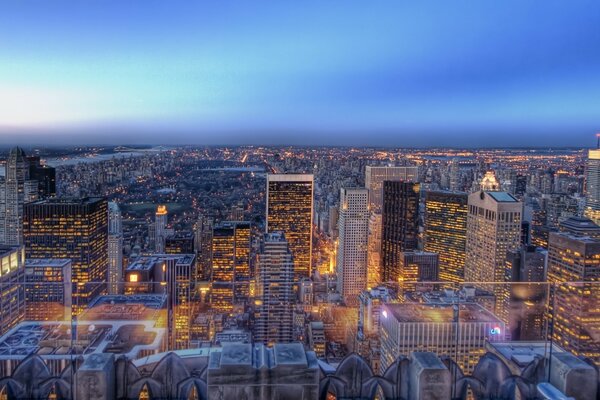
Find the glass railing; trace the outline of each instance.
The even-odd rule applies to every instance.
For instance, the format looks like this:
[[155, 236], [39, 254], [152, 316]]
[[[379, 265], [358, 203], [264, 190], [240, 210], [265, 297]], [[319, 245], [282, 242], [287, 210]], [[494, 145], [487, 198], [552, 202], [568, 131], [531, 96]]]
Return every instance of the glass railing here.
[[[330, 376], [352, 354], [358, 355], [373, 376], [384, 376], [404, 358], [410, 360], [419, 352], [432, 352], [450, 373], [454, 397], [480, 390], [476, 382], [489, 382], [491, 370], [503, 390], [524, 391], [527, 386], [550, 383], [564, 393], [568, 390], [558, 384], [568, 378], [565, 369], [576, 369], [582, 377], [596, 376], [588, 387], [597, 387], [597, 368], [600, 364], [600, 282], [528, 283], [468, 283], [408, 282], [387, 285], [364, 292], [352, 306], [344, 305], [327, 282], [315, 281], [310, 295], [299, 296], [291, 303], [271, 304], [269, 309], [251, 289], [248, 297], [242, 297], [229, 287], [213, 291], [209, 283], [130, 282], [111, 286], [103, 283], [29, 283], [20, 278], [0, 285], [0, 399], [7, 398], [11, 380], [25, 379], [58, 379], [48, 393], [76, 393], [76, 371], [89, 357], [109, 357], [112, 363], [123, 359], [135, 368], [137, 379], [150, 374], [169, 352], [184, 360], [191, 376], [201, 376], [213, 353], [219, 352], [228, 344], [248, 344], [261, 342], [268, 346], [278, 343], [277, 337], [290, 338], [320, 359], [320, 376]], [[24, 361], [36, 359], [36, 374], [22, 375]], [[194, 370], [194, 360], [200, 360]]]

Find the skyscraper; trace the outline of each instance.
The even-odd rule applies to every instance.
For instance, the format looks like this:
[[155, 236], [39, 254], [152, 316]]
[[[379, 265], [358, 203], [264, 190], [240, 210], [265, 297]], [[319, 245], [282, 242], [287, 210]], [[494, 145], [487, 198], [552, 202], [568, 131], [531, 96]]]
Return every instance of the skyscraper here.
[[19, 246], [0, 246], [0, 336], [1, 336], [24, 319], [26, 310], [25, 293], [24, 268], [24, 249]]
[[466, 193], [455, 192], [427, 191], [425, 195], [424, 238], [424, 250], [428, 252], [434, 252], [439, 254], [440, 267], [439, 276], [440, 280], [452, 282], [463, 282], [464, 276], [467, 218], [467, 207], [468, 197]]
[[196, 281], [204, 281], [209, 280], [211, 274], [212, 254], [213, 220], [204, 216], [200, 216], [194, 227], [195, 229], [195, 241], [194, 246], [197, 253], [197, 266]]
[[26, 204], [24, 208], [24, 240], [27, 259], [72, 259], [72, 279], [74, 284], [73, 293], [74, 298], [73, 305], [76, 311], [80, 311], [92, 298], [106, 290], [108, 258], [107, 238], [108, 234], [108, 208], [106, 199], [88, 197], [79, 199], [57, 198], [42, 200]]
[[39, 156], [26, 156], [29, 163], [30, 175], [30, 179], [38, 182], [38, 197], [42, 199], [44, 198], [56, 196], [56, 169], [47, 165], [42, 164]]
[[519, 247], [521, 238], [522, 203], [508, 193], [497, 191], [486, 192], [480, 191], [469, 195], [468, 202], [467, 229], [465, 271], [465, 280], [488, 290], [493, 290], [496, 297], [495, 313], [508, 325], [508, 304], [510, 292], [509, 287], [502, 283], [506, 282], [505, 264], [508, 251]]
[[258, 274], [257, 297], [259, 301], [255, 331], [255, 341], [269, 344], [291, 342], [293, 338], [293, 300], [294, 266], [292, 253], [282, 232], [273, 232], [266, 234], [258, 258]]
[[313, 209], [313, 184], [314, 178], [312, 174], [270, 174], [267, 178], [267, 201], [266, 205], [267, 211], [266, 232], [283, 231], [294, 259], [294, 274], [296, 280], [306, 277], [310, 277], [312, 272], [312, 231]]
[[4, 181], [0, 182], [0, 245], [17, 246], [23, 244], [23, 205], [28, 202], [36, 200], [38, 192], [38, 182], [30, 179], [30, 170], [29, 163], [24, 152], [21, 148], [17, 147], [11, 150], [7, 161]]
[[600, 330], [600, 289], [599, 285], [600, 277], [600, 240], [586, 236], [565, 232], [551, 232], [549, 236], [548, 253], [548, 281], [553, 285], [552, 289], [551, 311], [552, 337], [555, 343], [576, 355], [590, 358], [600, 366], [600, 342], [597, 337]]
[[420, 184], [411, 182], [385, 181], [383, 187], [382, 239], [382, 282], [397, 281], [398, 277], [396, 272], [399, 265], [401, 253], [407, 251], [416, 250], [418, 243], [418, 219]]
[[401, 253], [399, 259], [400, 263], [396, 268], [392, 270], [392, 280], [400, 283], [399, 288], [399, 294], [402, 295], [407, 292], [413, 291], [422, 287], [416, 282], [434, 282], [439, 280], [439, 257], [437, 253], [418, 251], [407, 251]]
[[123, 234], [122, 223], [122, 214], [119, 205], [115, 202], [108, 202], [108, 210], [109, 214], [108, 221], [108, 226], [109, 234]]
[[71, 260], [67, 259], [30, 259], [25, 261], [25, 282], [26, 304], [26, 319], [37, 321], [49, 321], [70, 320], [71, 316], [72, 300], [72, 293]]
[[118, 204], [114, 202], [109, 202], [108, 207], [108, 290], [109, 294], [115, 294], [122, 293], [123, 271], [123, 246], [124, 242], [122, 224], [122, 215]]
[[155, 223], [154, 227], [155, 231], [155, 251], [158, 253], [164, 253], [165, 245], [166, 233], [166, 229], [168, 218], [168, 213], [166, 205], [158, 205], [155, 215]]
[[352, 305], [358, 304], [358, 295], [367, 288], [367, 243], [369, 214], [368, 209], [368, 190], [364, 188], [342, 188], [340, 192], [339, 243], [337, 254], [337, 268], [338, 290], [347, 304]]
[[586, 197], [585, 216], [589, 218], [597, 224], [600, 224], [600, 149], [588, 150], [588, 158], [586, 166]]
[[383, 191], [384, 181], [418, 182], [419, 178], [419, 166], [402, 166], [398, 167], [392, 166], [366, 166], [365, 171], [365, 186], [369, 191], [369, 207], [370, 211], [380, 214], [382, 211], [384, 201], [383, 198]]
[[223, 312], [232, 312], [234, 304], [242, 304], [248, 300], [250, 277], [250, 251], [251, 235], [250, 222], [224, 222], [214, 228], [212, 243], [212, 276], [211, 303], [214, 308]]

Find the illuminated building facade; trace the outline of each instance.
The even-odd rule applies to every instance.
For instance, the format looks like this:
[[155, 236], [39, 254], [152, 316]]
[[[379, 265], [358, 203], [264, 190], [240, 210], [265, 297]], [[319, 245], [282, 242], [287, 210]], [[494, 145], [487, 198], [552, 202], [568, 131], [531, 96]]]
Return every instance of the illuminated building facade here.
[[213, 220], [204, 216], [200, 216], [194, 227], [195, 231], [194, 245], [197, 255], [197, 272], [196, 281], [208, 281], [211, 275], [212, 255]]
[[426, 191], [425, 196], [424, 237], [424, 250], [428, 252], [434, 252], [439, 254], [439, 262], [440, 266], [439, 277], [440, 281], [454, 282], [458, 283], [464, 281], [464, 276], [466, 241], [468, 198], [466, 193], [436, 191]]
[[0, 246], [0, 336], [24, 320], [26, 310], [24, 280], [24, 249], [19, 246]]
[[195, 253], [194, 244], [195, 240], [193, 232], [180, 232], [170, 235], [165, 238], [165, 254], [191, 254]]
[[0, 183], [0, 245], [17, 246], [23, 244], [23, 207], [25, 203], [36, 200], [38, 192], [38, 185], [37, 181], [31, 180], [30, 175], [29, 163], [24, 152], [21, 148], [17, 147], [10, 151], [6, 166], [4, 179]]
[[109, 234], [123, 234], [122, 221], [122, 214], [120, 208], [118, 204], [114, 202], [109, 202], [108, 205], [109, 216], [108, 219], [108, 224]]
[[439, 281], [439, 258], [438, 253], [418, 251], [401, 252], [399, 259], [399, 264], [397, 268], [392, 270], [392, 280], [399, 282], [399, 295], [419, 289], [423, 289], [424, 285], [419, 285], [418, 282], [426, 282], [429, 287], [433, 285], [429, 282]]
[[391, 304], [382, 305], [380, 318], [381, 350], [381, 360], [380, 371], [384, 371], [400, 356], [409, 356], [412, 352], [421, 351], [433, 352], [439, 356], [448, 356], [453, 358], [465, 373], [470, 373], [473, 369], [481, 356], [485, 353], [486, 342], [499, 342], [504, 341], [504, 334], [505, 324], [493, 314], [477, 304], [461, 304], [457, 306], [448, 305], [411, 303]]
[[122, 293], [123, 273], [123, 244], [124, 240], [122, 234], [113, 233], [109, 233], [107, 238], [108, 248], [108, 294], [117, 294]]
[[293, 256], [286, 240], [283, 232], [272, 232], [266, 234], [258, 258], [257, 312], [255, 330], [255, 341], [270, 344], [291, 342], [293, 338], [293, 308], [294, 296], [293, 292], [294, 276], [294, 265]]
[[522, 203], [513, 196], [507, 192], [493, 191], [489, 192], [479, 191], [469, 195], [468, 202], [466, 252], [465, 269], [465, 281], [474, 284], [483, 289], [493, 291], [496, 296], [495, 313], [508, 325], [508, 308], [510, 292], [506, 277], [506, 262], [507, 252], [519, 248], [521, 239]]
[[381, 267], [382, 229], [383, 187], [383, 181], [394, 181], [417, 182], [419, 178], [419, 168], [415, 166], [392, 167], [386, 166], [366, 166], [365, 171], [365, 186], [369, 192], [369, 210], [371, 214], [369, 219], [368, 232], [368, 268], [367, 287], [371, 288], [377, 286], [381, 281], [382, 276]]
[[594, 149], [588, 151], [588, 158], [586, 166], [586, 197], [585, 216], [589, 218], [597, 224], [600, 224], [600, 149]]
[[340, 193], [339, 238], [339, 244], [337, 254], [337, 274], [338, 284], [337, 288], [347, 305], [356, 305], [358, 301], [358, 295], [367, 288], [367, 245], [369, 212], [368, 211], [368, 190], [364, 188], [341, 188]]
[[556, 344], [578, 356], [583, 356], [591, 359], [600, 366], [600, 341], [597, 336], [600, 331], [600, 240], [585, 236], [581, 236], [563, 232], [551, 232], [549, 237], [548, 260], [548, 281], [553, 284], [551, 305], [552, 327], [550, 331]]
[[26, 320], [31, 321], [53, 321], [70, 320], [71, 316], [72, 298], [71, 272], [72, 264], [70, 259], [31, 259], [25, 261], [25, 283], [26, 305]]
[[250, 281], [250, 261], [251, 227], [249, 222], [226, 222], [214, 227], [212, 241], [212, 276], [211, 303], [213, 308], [221, 312], [232, 313], [234, 304], [242, 304], [248, 301]]
[[400, 262], [400, 256], [402, 252], [416, 250], [418, 243], [418, 227], [420, 184], [411, 182], [384, 181], [383, 186], [382, 240], [382, 282], [397, 281], [399, 277], [397, 273]]
[[155, 222], [154, 226], [155, 232], [155, 251], [158, 253], [164, 253], [165, 248], [166, 230], [168, 218], [168, 213], [166, 205], [158, 205], [155, 215]]
[[87, 197], [82, 199], [55, 198], [38, 201], [26, 204], [24, 208], [24, 240], [27, 259], [72, 259], [73, 303], [74, 310], [78, 313], [96, 296], [106, 291], [108, 256], [108, 208], [106, 199], [98, 197]]
[[267, 177], [266, 232], [284, 232], [295, 262], [294, 273], [296, 280], [306, 277], [310, 277], [312, 272], [312, 236], [314, 175], [310, 174], [269, 174]]

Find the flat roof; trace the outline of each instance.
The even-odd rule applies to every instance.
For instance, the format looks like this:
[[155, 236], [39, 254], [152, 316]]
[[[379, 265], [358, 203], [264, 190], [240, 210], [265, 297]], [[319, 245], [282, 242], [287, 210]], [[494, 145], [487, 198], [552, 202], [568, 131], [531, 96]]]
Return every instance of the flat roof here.
[[42, 259], [25, 259], [25, 268], [30, 267], [35, 267], [39, 266], [48, 267], [63, 267], [71, 264], [71, 259], [59, 259], [46, 258]]
[[314, 182], [314, 174], [295, 174], [291, 173], [289, 174], [267, 174], [267, 178], [268, 182]]
[[486, 193], [498, 202], [520, 202], [516, 198], [509, 193], [505, 192], [497, 191], [490, 191]]
[[[406, 303], [389, 303], [384, 305], [392, 314], [395, 319], [401, 323], [450, 323], [455, 322], [454, 315], [454, 305], [436, 304]], [[503, 322], [493, 314], [483, 308], [482, 305], [471, 303], [458, 304], [459, 308], [458, 316], [461, 323], [478, 322], [501, 323]]]

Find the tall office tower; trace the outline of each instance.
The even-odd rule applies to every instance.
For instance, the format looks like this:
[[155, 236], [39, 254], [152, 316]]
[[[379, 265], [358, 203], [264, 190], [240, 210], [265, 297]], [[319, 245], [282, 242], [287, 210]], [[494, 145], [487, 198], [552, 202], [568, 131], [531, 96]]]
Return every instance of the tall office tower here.
[[369, 210], [378, 214], [382, 213], [384, 200], [383, 199], [383, 191], [384, 181], [392, 181], [415, 182], [419, 181], [419, 167], [417, 166], [391, 167], [381, 166], [366, 166], [365, 173], [365, 186], [369, 191]]
[[166, 205], [159, 205], [155, 214], [155, 223], [154, 227], [155, 231], [155, 251], [158, 253], [164, 253], [165, 248], [166, 230], [167, 223], [168, 219], [168, 213]]
[[380, 326], [381, 348], [381, 371], [385, 371], [399, 356], [407, 356], [416, 351], [425, 351], [432, 352], [439, 356], [449, 356], [458, 363], [464, 373], [471, 373], [480, 357], [486, 353], [486, 343], [504, 341], [504, 324], [498, 317], [486, 310], [481, 305], [472, 303], [460, 304], [457, 308], [451, 305], [412, 303], [402, 303], [400, 304], [383, 304], [381, 312]]
[[392, 280], [399, 282], [399, 295], [402, 295], [425, 287], [417, 282], [427, 282], [427, 289], [433, 289], [431, 282], [435, 282], [439, 280], [439, 257], [437, 253], [418, 251], [409, 251], [401, 253], [399, 258], [400, 262], [397, 268], [392, 271]]
[[509, 325], [511, 329], [511, 340], [546, 340], [545, 317], [548, 288], [545, 284], [540, 286], [539, 282], [546, 282], [547, 261], [548, 253], [545, 249], [532, 246], [523, 246], [516, 250], [508, 251], [506, 265], [507, 280], [511, 282], [510, 287], [510, 307], [512, 311], [509, 316]]
[[369, 217], [368, 226], [367, 251], [367, 288], [373, 288], [378, 286], [382, 279], [381, 266], [381, 254], [382, 232], [382, 215], [371, 212]]
[[28, 202], [36, 200], [38, 192], [38, 182], [30, 179], [29, 163], [22, 148], [16, 147], [11, 150], [6, 165], [5, 176], [4, 181], [0, 182], [0, 245], [13, 246], [17, 246], [23, 244], [23, 205]]
[[[521, 237], [522, 203], [508, 193], [497, 191], [486, 192], [480, 191], [469, 195], [468, 204], [465, 273], [465, 281], [487, 290], [493, 291], [496, 297], [495, 313], [508, 325], [508, 305], [510, 293], [509, 287], [506, 283], [505, 266], [507, 251], [519, 248]], [[498, 284], [485, 285], [485, 282]]]
[[213, 308], [222, 312], [232, 312], [234, 304], [242, 304], [248, 300], [250, 277], [250, 253], [251, 235], [250, 222], [224, 222], [214, 228], [212, 244], [212, 278], [211, 301]]
[[548, 280], [551, 285], [552, 295], [550, 316], [552, 327], [550, 331], [554, 342], [575, 355], [591, 358], [598, 366], [600, 363], [600, 341], [597, 336], [600, 331], [600, 289], [599, 285], [600, 277], [600, 240], [586, 236], [582, 236], [564, 232], [551, 232], [549, 236], [548, 253]]
[[123, 235], [118, 233], [109, 233], [107, 238], [108, 248], [108, 294], [120, 294], [123, 290], [122, 286], [123, 282]]
[[459, 164], [458, 159], [453, 159], [450, 165], [449, 172], [450, 177], [449, 182], [449, 187], [450, 191], [462, 191], [461, 183], [460, 168]]
[[258, 275], [257, 296], [259, 302], [255, 330], [255, 341], [269, 344], [291, 342], [293, 338], [293, 301], [294, 265], [293, 256], [286, 240], [283, 232], [272, 232], [266, 234], [258, 258]]
[[72, 265], [71, 260], [67, 259], [32, 259], [26, 260], [24, 265], [25, 273], [26, 316], [26, 320], [37, 321], [50, 321], [71, 320], [72, 299], [71, 271]]
[[336, 263], [338, 284], [337, 288], [347, 305], [358, 305], [358, 295], [367, 288], [367, 245], [369, 212], [368, 207], [368, 190], [364, 188], [341, 188], [340, 193], [339, 240]]
[[108, 259], [108, 206], [105, 198], [92, 197], [78, 199], [56, 198], [42, 200], [26, 204], [24, 208], [24, 240], [27, 259], [44, 259], [67, 258], [72, 260], [73, 300], [74, 311], [78, 314], [89, 301], [106, 290]]
[[294, 272], [296, 280], [306, 277], [310, 277], [312, 273], [312, 232], [313, 210], [313, 184], [314, 178], [312, 174], [269, 174], [267, 177], [266, 232], [283, 231], [295, 261]]
[[419, 198], [420, 184], [411, 182], [385, 181], [383, 187], [382, 237], [382, 278], [383, 282], [397, 281], [398, 277], [394, 272], [400, 263], [400, 253], [407, 251], [416, 250], [418, 243], [418, 230]]
[[109, 234], [123, 234], [122, 221], [122, 214], [120, 208], [116, 202], [108, 202], [108, 230]]
[[0, 336], [24, 320], [26, 308], [25, 295], [24, 272], [24, 248], [17, 246], [0, 246]]
[[197, 268], [196, 281], [208, 281], [211, 275], [212, 255], [213, 220], [204, 216], [200, 216], [194, 227], [195, 231], [195, 247], [197, 255]]
[[459, 283], [464, 281], [465, 256], [467, 221], [467, 206], [468, 198], [467, 193], [435, 191], [426, 191], [425, 196], [424, 235], [424, 250], [428, 252], [434, 252], [439, 254], [440, 267], [439, 276], [440, 280]]
[[194, 243], [195, 245], [195, 240], [194, 233], [190, 231], [183, 231], [167, 236], [165, 240], [165, 254], [194, 254], [195, 252]]
[[56, 169], [47, 165], [42, 164], [39, 156], [26, 156], [29, 163], [30, 175], [30, 179], [38, 182], [38, 197], [42, 199], [50, 197], [56, 196]]

